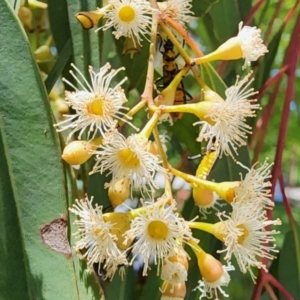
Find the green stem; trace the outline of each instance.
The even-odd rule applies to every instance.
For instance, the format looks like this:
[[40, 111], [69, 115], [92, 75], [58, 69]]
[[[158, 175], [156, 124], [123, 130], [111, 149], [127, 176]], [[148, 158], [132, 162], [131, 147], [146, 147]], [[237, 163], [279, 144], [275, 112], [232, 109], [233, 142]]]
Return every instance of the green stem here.
[[[153, 128], [153, 133], [159, 152], [159, 154], [162, 160], [162, 164], [165, 169], [168, 169], [169, 164], [168, 161], [167, 157], [160, 139], [159, 134], [157, 127], [156, 125], [154, 129]], [[173, 198], [172, 193], [172, 187], [170, 177], [168, 173], [166, 173], [165, 176], [165, 194], [166, 194], [168, 198], [172, 199]]]
[[150, 136], [160, 116], [160, 112], [159, 111], [155, 111], [151, 117], [151, 118], [147, 123], [140, 133], [138, 135], [144, 138], [148, 139]]
[[[152, 17], [151, 38], [151, 40], [149, 48], [149, 55], [147, 73], [145, 87], [141, 97], [141, 101], [143, 101], [147, 102], [148, 106], [153, 104], [153, 96], [154, 74], [154, 64], [155, 50], [157, 31], [157, 14], [153, 11]], [[156, 1], [151, 0], [151, 6], [154, 7], [156, 6]]]

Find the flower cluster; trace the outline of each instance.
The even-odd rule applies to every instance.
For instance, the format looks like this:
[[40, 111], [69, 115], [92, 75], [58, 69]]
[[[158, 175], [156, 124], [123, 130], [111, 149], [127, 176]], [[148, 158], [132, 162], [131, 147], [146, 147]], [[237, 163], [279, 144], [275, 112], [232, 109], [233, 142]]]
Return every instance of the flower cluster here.
[[[78, 227], [75, 249], [86, 259], [90, 268], [99, 265], [98, 272], [105, 271], [106, 278], [112, 279], [118, 270], [122, 273], [140, 259], [142, 275], [146, 276], [152, 264], [157, 265], [157, 273], [163, 281], [161, 289], [163, 299], [184, 299], [190, 258], [186, 250], [187, 246], [191, 248], [198, 262], [199, 282], [195, 289], [200, 292], [200, 300], [204, 297], [218, 299], [218, 294], [228, 297], [224, 289], [230, 282], [229, 272], [234, 270], [231, 260], [235, 257], [239, 268], [245, 273], [249, 272], [255, 281], [254, 268], [267, 270], [266, 259], [271, 260], [277, 251], [273, 242], [276, 231], [270, 229], [270, 225], [280, 225], [280, 220], [268, 220], [266, 212], [274, 207], [270, 191], [271, 165], [265, 161], [260, 167], [257, 163], [251, 168], [245, 167], [248, 173], [240, 177], [240, 181], [229, 181], [217, 182], [209, 180], [212, 170], [222, 156], [231, 156], [233, 164], [244, 165], [238, 161], [239, 148], [246, 145], [248, 136], [252, 133], [252, 127], [246, 123], [248, 118], [254, 118], [260, 107], [255, 98], [256, 92], [250, 86], [253, 80], [251, 70], [242, 80], [238, 77], [234, 85], [226, 89], [223, 98], [207, 84], [197, 71], [197, 65], [216, 60], [228, 60], [245, 59], [245, 67], [267, 52], [261, 38], [259, 29], [240, 25], [238, 35], [230, 39], [213, 52], [199, 57], [199, 53], [184, 32], [193, 14], [191, 0], [169, 0], [155, 4], [145, 0], [108, 0], [105, 6], [94, 11], [78, 13], [77, 19], [86, 25], [86, 17], [95, 24], [103, 17], [103, 24], [96, 30], [106, 30], [112, 28], [112, 33], [116, 39], [125, 37], [125, 45], [129, 39], [135, 48], [143, 46], [143, 38], [151, 42], [145, 90], [140, 100], [134, 107], [129, 107], [123, 85], [127, 78], [116, 82], [122, 67], [113, 71], [108, 63], [95, 72], [90, 66], [88, 79], [77, 67], [71, 65], [76, 72], [71, 71], [75, 83], [64, 80], [73, 90], [66, 93], [66, 102], [74, 112], [55, 125], [58, 131], [68, 131], [67, 144], [62, 158], [72, 165], [85, 163], [91, 156], [96, 160], [89, 174], [99, 173], [109, 177], [100, 189], [108, 188], [108, 196], [115, 211], [103, 212], [102, 206], [94, 205], [88, 197], [75, 203], [70, 211], [79, 217], [75, 222]], [[169, 138], [159, 135], [160, 121], [170, 114], [173, 123], [185, 115], [192, 114], [199, 118], [200, 132], [197, 141], [206, 143], [206, 150], [195, 174], [188, 174], [174, 168], [167, 155]], [[199, 222], [184, 219], [174, 198], [170, 174], [179, 177], [189, 182], [195, 203], [198, 207], [203, 221], [213, 208], [216, 212], [215, 223]], [[218, 251], [224, 254], [223, 263], [201, 248], [201, 242], [193, 237], [192, 228], [210, 233], [222, 242], [224, 247]], [[191, 67], [197, 76], [202, 101], [186, 103], [186, 95], [182, 80]], [[159, 91], [159, 86], [155, 90], [153, 77], [155, 46], [156, 42], [163, 57], [163, 88]], [[148, 110], [147, 118], [138, 129], [134, 124], [135, 115], [142, 107]], [[184, 38], [195, 53], [195, 57], [189, 56], [181, 42]], [[164, 174], [163, 192], [154, 178], [157, 173]], [[186, 62], [186, 66], [180, 70], [175, 60], [180, 54]], [[230, 206], [229, 213], [221, 210], [226, 201]], [[126, 124], [136, 131], [130, 134]], [[134, 197], [145, 200], [133, 202]]]

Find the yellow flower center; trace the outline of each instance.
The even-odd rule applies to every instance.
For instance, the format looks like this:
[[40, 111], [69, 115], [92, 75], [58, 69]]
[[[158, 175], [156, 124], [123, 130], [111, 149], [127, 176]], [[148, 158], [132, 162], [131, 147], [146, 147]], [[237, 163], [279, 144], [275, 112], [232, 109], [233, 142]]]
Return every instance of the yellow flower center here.
[[89, 103], [87, 105], [87, 109], [89, 113], [99, 116], [103, 116], [103, 96], [95, 96], [93, 100]]
[[243, 224], [239, 225], [238, 224], [237, 228], [241, 229], [241, 230], [243, 234], [238, 237], [238, 242], [239, 244], [243, 244], [243, 243], [248, 236], [249, 236], [249, 232]]
[[119, 18], [124, 22], [131, 22], [135, 19], [136, 15], [135, 11], [131, 6], [127, 5], [124, 5], [119, 11]]
[[95, 228], [94, 231], [94, 235], [96, 236], [100, 235], [102, 231], [101, 228]]
[[168, 227], [164, 222], [157, 220], [150, 222], [150, 224], [148, 226], [148, 233], [152, 238], [160, 240], [165, 240], [167, 237], [169, 231]]
[[140, 161], [135, 152], [134, 152], [130, 149], [126, 148], [128, 149], [123, 149], [119, 151], [119, 157], [124, 165], [125, 165], [130, 168], [134, 168], [140, 165]]

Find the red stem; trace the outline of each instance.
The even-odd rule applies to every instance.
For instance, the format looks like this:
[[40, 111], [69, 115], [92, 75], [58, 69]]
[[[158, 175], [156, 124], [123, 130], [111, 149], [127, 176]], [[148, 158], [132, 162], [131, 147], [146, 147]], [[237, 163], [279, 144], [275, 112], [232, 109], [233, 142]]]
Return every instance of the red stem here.
[[275, 20], [278, 16], [279, 12], [280, 14], [281, 7], [283, 3], [283, 0], [279, 0], [281, 1], [278, 1], [274, 12], [271, 19], [268, 23], [268, 25], [266, 33], [264, 39], [264, 40], [267, 45], [267, 42], [270, 36], [273, 26]]
[[300, 3], [300, 0], [297, 0], [297, 1], [293, 7], [287, 14], [285, 18], [283, 23], [285, 24], [288, 23], [295, 12]]
[[287, 130], [288, 121], [290, 109], [290, 104], [292, 100], [294, 93], [294, 89], [295, 75], [297, 64], [300, 48], [300, 34], [299, 36], [300, 28], [300, 16], [298, 15], [294, 30], [291, 37], [290, 43], [287, 49], [285, 58], [282, 65], [286, 65], [289, 67], [286, 71], [288, 77], [287, 82], [287, 88], [286, 90], [284, 104], [282, 112], [281, 121], [277, 143], [276, 151], [275, 160], [273, 171], [272, 184], [272, 195], [274, 192], [275, 184], [280, 175], [281, 170], [282, 156]]
[[279, 182], [281, 191], [283, 198], [283, 203], [289, 220], [291, 227], [293, 227], [294, 221], [294, 220], [293, 216], [292, 211], [287, 198], [285, 192], [285, 188], [282, 173], [279, 178]]
[[256, 285], [255, 286], [254, 292], [251, 299], [254, 300], [260, 300], [261, 297], [260, 296], [264, 287], [267, 283], [271, 283], [274, 287], [276, 287], [281, 294], [287, 299], [285, 300], [294, 300], [294, 299], [281, 283], [271, 274], [266, 272], [262, 269], [261, 270], [258, 279], [258, 281]]
[[265, 282], [270, 282], [273, 286], [277, 288], [282, 295], [288, 300], [294, 300], [294, 299], [281, 283], [272, 275], [268, 273], [266, 273], [264, 277], [265, 277]]
[[[275, 185], [278, 179], [282, 178], [282, 157], [287, 130], [288, 120], [290, 109], [290, 105], [294, 92], [294, 87], [295, 75], [299, 53], [300, 53], [300, 16], [299, 14], [290, 40], [290, 43], [286, 51], [286, 54], [282, 65], [287, 66], [286, 73], [288, 77], [287, 82], [287, 87], [285, 95], [284, 104], [282, 112], [281, 121], [277, 143], [276, 152], [273, 170], [272, 175], [272, 187], [271, 192], [274, 196]], [[255, 288], [252, 296], [252, 300], [258, 300], [260, 296], [262, 289], [263, 283], [267, 281], [272, 281], [272, 283], [276, 282], [270, 277], [261, 269], [259, 273], [259, 280]], [[293, 222], [293, 218], [291, 212], [287, 199], [285, 199], [286, 210], [288, 213], [290, 223]], [[279, 291], [289, 300], [293, 299], [281, 285]], [[288, 21], [291, 15], [289, 14]], [[281, 180], [281, 186], [283, 183]], [[265, 258], [263, 261], [265, 262]]]

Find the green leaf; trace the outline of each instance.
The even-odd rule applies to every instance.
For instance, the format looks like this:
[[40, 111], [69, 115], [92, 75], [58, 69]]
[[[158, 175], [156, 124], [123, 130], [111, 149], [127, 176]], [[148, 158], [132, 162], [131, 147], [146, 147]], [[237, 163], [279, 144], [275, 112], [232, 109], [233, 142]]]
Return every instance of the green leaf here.
[[61, 70], [62, 75], [67, 79], [73, 83], [73, 77], [69, 73], [70, 65], [73, 60], [73, 49], [71, 32], [69, 23], [67, 5], [66, 0], [53, 0], [48, 2], [48, 12], [49, 20], [51, 31], [57, 50], [58, 58], [55, 65], [51, 71], [45, 83], [48, 91], [49, 92], [53, 86], [53, 84], [58, 77], [58, 72]]
[[200, 17], [206, 14], [211, 8], [215, 3], [219, 2], [219, 0], [200, 0], [202, 1], [197, 0], [193, 0], [192, 3], [192, 10], [194, 13], [196, 17]]
[[[201, 150], [201, 145], [200, 143], [196, 141], [199, 131], [199, 126], [192, 126], [195, 122], [199, 121], [194, 115], [190, 114], [184, 114], [182, 118], [176, 121], [175, 121], [173, 126], [170, 126], [168, 130], [171, 130], [177, 140], [185, 144], [187, 149], [189, 150], [192, 155], [200, 154]], [[186, 129], [189, 128], [189, 130]]]
[[[240, 175], [241, 173], [244, 177], [248, 170], [244, 168], [243, 168], [235, 162], [234, 162], [232, 158], [228, 156], [223, 156], [222, 158], [217, 160], [213, 169], [209, 176], [209, 180], [214, 180], [217, 182], [228, 181], [238, 181], [241, 179]], [[246, 166], [250, 166], [250, 160], [248, 148], [246, 146], [238, 148], [238, 154], [237, 158], [239, 162]]]
[[200, 65], [201, 73], [201, 75], [206, 83], [210, 88], [211, 89], [216, 92], [222, 97], [225, 97], [225, 91], [227, 87], [223, 80], [222, 79], [218, 74], [211, 64], [207, 63], [206, 64]]
[[126, 274], [122, 280], [121, 276], [120, 276], [116, 274], [111, 282], [109, 281], [101, 281], [101, 284], [104, 292], [105, 300], [114, 300], [116, 299], [121, 300], [136, 299], [135, 295], [136, 281], [136, 277], [134, 271], [132, 267], [128, 267], [130, 268], [126, 268]]
[[[0, 299], [22, 299], [26, 300], [31, 298], [29, 298], [28, 288], [26, 280], [26, 271], [24, 262], [28, 259], [23, 251], [22, 240], [18, 219], [16, 205], [10, 179], [10, 175], [6, 161], [4, 145], [0, 134], [0, 160], [1, 164], [0, 171], [0, 216], [1, 220], [0, 225], [0, 253], [1, 251], [0, 262], [1, 266], [0, 271], [0, 275], [1, 279], [0, 284]], [[0, 120], [0, 128], [4, 127], [3, 126], [1, 119]]]
[[55, 64], [48, 75], [47, 80], [46, 78], [45, 84], [47, 92], [50, 93], [50, 92], [58, 78], [65, 68], [66, 66], [69, 68], [66, 63], [70, 62], [71, 55], [72, 53], [72, 48], [71, 41], [69, 38], [66, 43], [59, 56]]
[[238, 1], [232, 0], [221, 0], [217, 4], [213, 6], [209, 13], [213, 21], [213, 28], [210, 29], [214, 32], [215, 37], [216, 37], [220, 44], [224, 42], [228, 39], [235, 35], [238, 31], [238, 25], [241, 20], [245, 14], [245, 9], [241, 9], [241, 7], [251, 7], [251, 0], [242, 0]]
[[[294, 298], [294, 299], [298, 299], [300, 292], [300, 227], [295, 222], [293, 230], [289, 231], [286, 236], [284, 242], [280, 255], [279, 259], [278, 268], [278, 278], [280, 282]], [[285, 299], [285, 297], [280, 293], [280, 299]]]
[[[0, 91], [1, 133], [3, 144], [1, 148], [1, 185], [4, 185], [1, 194], [1, 206], [5, 208], [8, 213], [0, 232], [5, 234], [1, 239], [7, 238], [2, 245], [8, 259], [7, 264], [2, 264], [1, 271], [5, 273], [1, 278], [1, 287], [10, 288], [8, 299], [80, 299], [78, 295], [78, 285], [76, 281], [64, 224], [67, 216], [67, 207], [59, 144], [53, 127], [50, 108], [45, 89], [35, 62], [31, 54], [28, 42], [14, 14], [6, 1], [0, 0], [0, 23], [1, 29], [0, 36], [2, 43], [0, 55], [0, 69], [5, 71], [0, 73]], [[13, 220], [16, 226], [11, 233], [16, 235], [15, 245], [20, 247], [8, 249], [4, 247], [14, 247], [14, 243], [6, 236]], [[25, 293], [20, 297], [13, 297], [19, 292], [12, 288], [21, 280], [19, 291]], [[10, 269], [18, 262], [17, 275]], [[8, 175], [4, 182], [3, 173]], [[7, 251], [11, 252], [8, 256]]]
[[254, 88], [257, 89], [261, 88], [268, 79], [270, 75], [274, 61], [278, 51], [284, 29], [286, 27], [282, 26], [281, 26], [279, 30], [276, 33], [269, 44], [268, 47], [269, 52], [264, 56], [257, 73], [255, 77]]
[[102, 50], [100, 40], [100, 31], [96, 34], [94, 29], [90, 30], [84, 30], [81, 25], [77, 20], [75, 16], [78, 12], [83, 11], [95, 10], [99, 4], [95, 1], [79, 0], [81, 1], [67, 0], [67, 4], [69, 21], [71, 32], [73, 47], [74, 61], [77, 67], [87, 75], [89, 65], [93, 66], [97, 70], [100, 66], [100, 57]]
[[163, 281], [160, 278], [160, 276], [157, 276], [157, 266], [153, 265], [150, 265], [151, 269], [151, 270], [148, 271], [147, 277], [143, 280], [147, 281], [142, 285], [142, 288], [140, 294], [138, 298], [140, 300], [157, 300], [161, 299], [162, 294], [159, 289], [160, 288]]
[[148, 63], [149, 51], [149, 43], [145, 41], [141, 49], [141, 53], [135, 53], [132, 59], [129, 54], [123, 55], [124, 42], [125, 40], [123, 37], [118, 40], [114, 39], [118, 56], [121, 60], [121, 64], [125, 67], [125, 71], [127, 76], [129, 80], [129, 85], [128, 90], [135, 88], [142, 94], [146, 80], [146, 76]]

